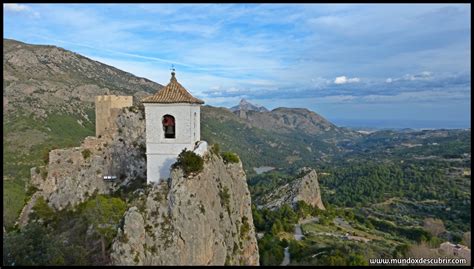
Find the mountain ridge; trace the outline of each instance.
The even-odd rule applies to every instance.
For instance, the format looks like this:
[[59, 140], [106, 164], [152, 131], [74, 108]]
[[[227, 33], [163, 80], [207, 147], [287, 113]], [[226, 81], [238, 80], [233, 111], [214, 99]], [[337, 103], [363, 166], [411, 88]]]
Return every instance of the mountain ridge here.
[[255, 105], [243, 98], [239, 103], [239, 104], [229, 109], [233, 112], [244, 110], [245, 111], [250, 111], [267, 112], [268, 110], [263, 106]]

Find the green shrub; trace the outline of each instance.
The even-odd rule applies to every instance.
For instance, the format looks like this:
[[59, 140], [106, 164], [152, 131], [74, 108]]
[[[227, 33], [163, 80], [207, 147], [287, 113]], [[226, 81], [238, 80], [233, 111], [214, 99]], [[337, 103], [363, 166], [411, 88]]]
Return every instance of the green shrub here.
[[31, 184], [28, 188], [27, 192], [26, 190], [26, 195], [27, 197], [31, 197], [37, 190], [38, 192], [38, 188], [32, 185]]
[[186, 149], [184, 149], [179, 155], [175, 164], [173, 164], [173, 168], [181, 167], [186, 175], [188, 175], [191, 173], [197, 173], [203, 170], [203, 158], [191, 151], [186, 151]]
[[130, 112], [137, 113], [139, 110], [137, 106], [131, 106], [129, 107], [128, 108], [128, 109]]
[[219, 144], [213, 144], [210, 148], [211, 153], [218, 155], [220, 151], [220, 147]]
[[230, 152], [223, 152], [221, 155], [224, 161], [224, 163], [238, 163], [240, 161], [238, 156], [234, 153]]
[[92, 152], [88, 149], [86, 149], [82, 151], [82, 155], [84, 159], [87, 159], [91, 156]]
[[54, 211], [47, 203], [42, 196], [37, 199], [35, 204], [32, 209], [33, 209], [33, 211], [30, 216], [34, 219], [41, 219], [46, 222], [53, 221], [56, 215]]
[[219, 193], [220, 200], [221, 204], [221, 206], [226, 208], [229, 215], [230, 215], [230, 198], [229, 189], [226, 187], [224, 187], [223, 190], [220, 190]]
[[250, 230], [250, 226], [248, 222], [248, 218], [245, 216], [243, 216], [242, 219], [242, 224], [240, 230], [240, 239], [242, 240], [246, 240], [248, 236], [248, 234]]
[[43, 180], [46, 180], [48, 173], [47, 169], [46, 168], [42, 168], [41, 171], [41, 176]]
[[46, 163], [46, 166], [49, 162], [49, 150], [50, 149], [47, 148], [43, 149], [42, 156], [42, 158], [45, 165]]

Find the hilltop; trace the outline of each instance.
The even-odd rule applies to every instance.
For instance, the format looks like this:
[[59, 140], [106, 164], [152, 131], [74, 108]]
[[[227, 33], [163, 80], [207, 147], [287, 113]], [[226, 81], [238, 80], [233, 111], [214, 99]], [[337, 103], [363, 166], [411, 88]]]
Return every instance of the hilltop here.
[[95, 134], [95, 118], [94, 99], [96, 95], [102, 95], [107, 93], [121, 95], [133, 95], [136, 100], [147, 94], [155, 92], [164, 86], [144, 78], [139, 77], [56, 46], [44, 45], [33, 45], [9, 39], [4, 39], [3, 64], [4, 75], [3, 88], [3, 96], [4, 110], [3, 117], [4, 175], [4, 220], [7, 227], [14, 223], [14, 216], [18, 214], [25, 197], [24, 184], [30, 178], [30, 167], [41, 165], [49, 150], [55, 148], [78, 145], [85, 136]]
[[267, 112], [269, 110], [265, 108], [265, 107], [257, 105], [255, 105], [251, 103], [245, 99], [241, 99], [241, 100], [238, 105], [234, 106], [229, 109], [233, 112], [248, 111]]
[[[280, 265], [285, 247], [291, 252], [291, 264], [321, 265], [336, 264], [364, 264], [368, 257], [408, 257], [412, 248], [417, 249], [428, 243], [433, 250], [443, 241], [458, 243], [470, 241], [470, 232], [471, 190], [470, 167], [471, 163], [470, 130], [362, 130], [357, 131], [335, 125], [316, 112], [301, 108], [278, 108], [268, 111], [245, 100], [234, 109], [208, 106], [201, 107], [201, 138], [212, 144], [219, 144], [222, 151], [232, 151], [239, 155], [241, 161], [229, 178], [237, 178], [239, 182], [248, 181], [256, 230], [262, 237], [257, 240], [261, 265]], [[73, 239], [85, 244], [94, 236], [83, 223], [82, 214], [95, 200], [86, 200], [95, 195], [87, 192], [93, 185], [101, 196], [111, 191], [93, 180], [82, 180], [101, 173], [101, 154], [110, 154], [105, 144], [91, 150], [92, 158], [87, 161], [82, 152], [90, 141], [84, 137], [94, 135], [95, 118], [93, 96], [107, 93], [134, 96], [135, 101], [143, 95], [161, 89], [161, 85], [54, 46], [31, 45], [11, 40], [4, 40], [4, 219], [6, 231], [10, 232], [25, 202], [40, 188], [52, 207], [62, 212], [54, 224], [61, 228], [64, 234], [83, 234], [87, 236]], [[127, 212], [125, 223], [120, 223], [120, 236], [114, 241], [116, 262], [122, 264], [149, 264], [164, 263], [166, 257], [157, 258], [154, 254], [168, 238], [181, 242], [180, 236], [157, 238], [167, 234], [149, 233], [149, 227], [157, 223], [169, 230], [166, 216], [150, 216], [140, 210], [140, 202], [135, 209], [119, 207], [120, 219]], [[129, 193], [127, 202], [145, 201], [152, 206], [157, 202], [175, 206], [176, 215], [191, 209], [196, 222], [216, 222], [210, 211], [223, 209], [216, 204], [208, 206], [207, 201], [216, 200], [215, 191], [209, 198], [203, 193], [191, 201], [192, 209], [173, 203], [175, 194], [146, 190], [142, 192]], [[127, 155], [134, 156], [123, 176], [126, 183], [131, 177], [144, 175], [141, 138], [124, 142], [119, 140], [109, 143], [122, 148], [123, 159], [127, 161]], [[231, 264], [241, 262], [239, 239], [234, 226], [230, 230], [214, 226], [213, 234], [227, 234], [226, 253], [236, 252]], [[56, 185], [54, 176], [63, 173], [61, 163], [68, 160], [61, 154], [66, 154], [74, 164], [68, 181]], [[310, 222], [301, 223], [303, 240], [292, 241], [293, 225], [308, 215], [313, 215]], [[208, 257], [209, 251], [193, 256], [195, 260], [220, 263], [227, 257], [221, 251], [214, 261]], [[323, 202], [325, 210], [295, 200], [299, 193], [306, 195], [317, 204]], [[208, 167], [223, 172], [217, 176], [228, 176], [220, 161], [211, 159]], [[69, 201], [80, 208], [76, 215], [64, 211]], [[315, 171], [305, 181], [299, 172], [303, 166]], [[42, 229], [32, 231], [48, 242], [49, 233], [41, 233]], [[250, 204], [249, 196], [243, 193], [239, 203]], [[244, 216], [249, 220], [248, 211], [243, 215], [233, 214], [232, 222]], [[254, 168], [271, 168], [269, 172], [256, 173]], [[82, 255], [80, 247], [74, 251], [68, 245], [65, 250]], [[100, 246], [94, 240], [91, 249], [99, 252]], [[290, 190], [309, 185], [296, 194]], [[129, 245], [136, 246], [139, 252], [130, 252]], [[444, 232], [433, 231], [433, 222]], [[176, 174], [174, 182], [182, 182], [183, 178]], [[257, 258], [255, 251], [251, 256], [252, 265]], [[107, 201], [114, 204], [118, 200], [108, 197]], [[218, 190], [219, 199], [228, 199]], [[176, 261], [185, 259], [177, 255], [172, 257]], [[186, 223], [174, 222], [180, 229]], [[316, 259], [313, 254], [325, 251]], [[48, 164], [51, 174], [42, 166]], [[199, 183], [196, 176], [191, 182]], [[65, 151], [53, 148], [70, 148]], [[246, 190], [243, 184], [238, 191]], [[141, 128], [130, 128], [137, 132]], [[146, 244], [140, 239], [146, 237]]]

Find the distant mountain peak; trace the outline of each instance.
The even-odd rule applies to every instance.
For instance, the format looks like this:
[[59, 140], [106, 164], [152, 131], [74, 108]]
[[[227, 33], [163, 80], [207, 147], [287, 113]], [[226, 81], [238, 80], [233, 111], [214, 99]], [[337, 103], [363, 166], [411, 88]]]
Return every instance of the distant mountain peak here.
[[250, 105], [252, 104], [245, 99], [243, 97], [239, 103], [239, 105], [249, 105], [250, 103]]
[[243, 98], [242, 98], [238, 105], [231, 108], [229, 109], [233, 112], [238, 111], [251, 111], [264, 112], [268, 112], [268, 108], [267, 110], [264, 106], [256, 105], [251, 103], [247, 100]]

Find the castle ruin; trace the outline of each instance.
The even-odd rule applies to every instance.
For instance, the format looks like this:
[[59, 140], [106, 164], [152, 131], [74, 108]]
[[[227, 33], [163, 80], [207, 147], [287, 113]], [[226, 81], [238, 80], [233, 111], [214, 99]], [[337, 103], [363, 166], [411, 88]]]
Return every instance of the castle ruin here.
[[114, 121], [117, 117], [120, 111], [124, 107], [129, 107], [133, 105], [133, 96], [126, 96], [106, 95], [101, 96], [96, 96], [95, 101], [96, 128], [96, 137], [100, 137], [117, 131], [117, 127]]

